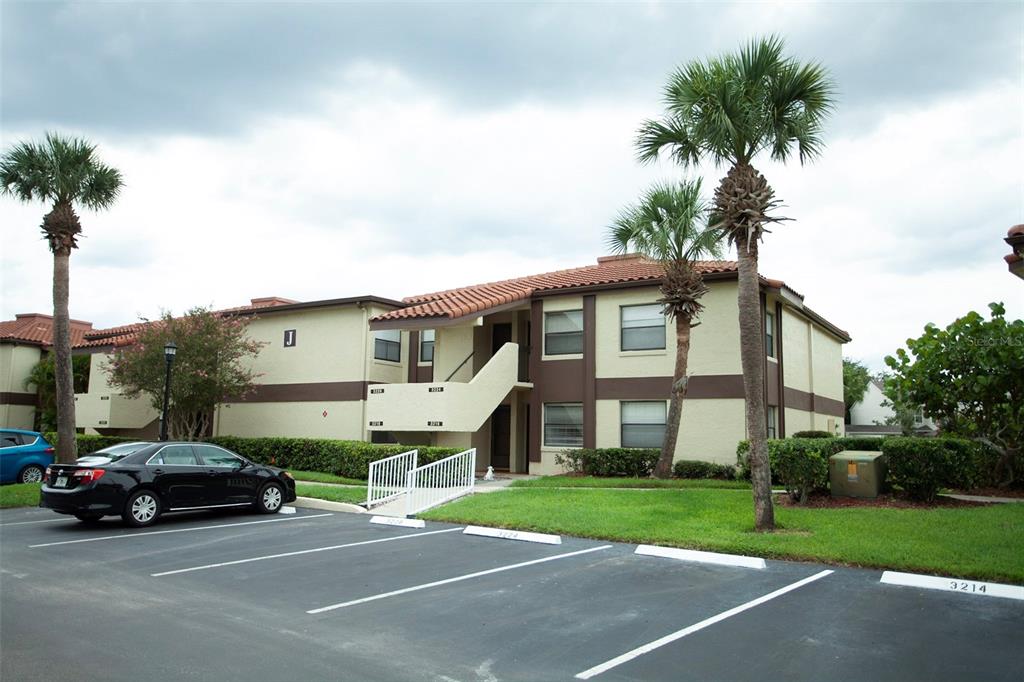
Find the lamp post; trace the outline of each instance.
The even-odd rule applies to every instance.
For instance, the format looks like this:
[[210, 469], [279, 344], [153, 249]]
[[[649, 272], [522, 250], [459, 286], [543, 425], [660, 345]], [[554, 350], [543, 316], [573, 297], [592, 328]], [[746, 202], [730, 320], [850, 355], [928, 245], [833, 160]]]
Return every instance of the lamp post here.
[[161, 423], [159, 440], [164, 441], [168, 440], [168, 419], [167, 421], [170, 392], [172, 366], [177, 349], [176, 345], [173, 341], [169, 341], [164, 347], [164, 352], [166, 363], [165, 385]]

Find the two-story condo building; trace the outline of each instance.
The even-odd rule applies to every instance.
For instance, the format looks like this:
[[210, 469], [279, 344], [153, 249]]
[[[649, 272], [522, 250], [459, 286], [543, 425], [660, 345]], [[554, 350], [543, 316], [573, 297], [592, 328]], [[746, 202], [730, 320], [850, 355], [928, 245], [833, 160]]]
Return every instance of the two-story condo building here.
[[[409, 297], [401, 301], [369, 296], [304, 302], [268, 297], [219, 314], [249, 316], [248, 335], [264, 344], [253, 364], [259, 384], [252, 394], [220, 404], [212, 422], [213, 435], [314, 437], [477, 448], [477, 468], [544, 474], [557, 471], [556, 453], [571, 447], [659, 447], [662, 441], [675, 357], [675, 326], [663, 316], [658, 301], [662, 266], [634, 256], [600, 258], [594, 265]], [[843, 431], [842, 346], [850, 336], [805, 306], [802, 296], [780, 281], [761, 278], [769, 437], [781, 437], [803, 429]], [[700, 264], [709, 287], [699, 323], [692, 332], [687, 393], [675, 458], [734, 463], [737, 442], [746, 437], [737, 306], [737, 265], [731, 261], [711, 261]], [[134, 341], [139, 324], [105, 330], [85, 330], [75, 352], [92, 354], [90, 392], [77, 396], [78, 426], [105, 433], [153, 438], [158, 428], [157, 413], [145, 400], [129, 400], [108, 386], [105, 369], [111, 352]]]

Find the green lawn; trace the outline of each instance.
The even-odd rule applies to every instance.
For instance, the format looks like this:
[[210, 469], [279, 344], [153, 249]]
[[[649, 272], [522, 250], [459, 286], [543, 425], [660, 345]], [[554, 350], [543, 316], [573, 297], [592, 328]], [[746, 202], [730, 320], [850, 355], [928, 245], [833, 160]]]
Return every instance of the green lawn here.
[[297, 481], [308, 481], [361, 486], [365, 488], [368, 481], [338, 476], [332, 474], [320, 472], [295, 470], [290, 469], [288, 470]]
[[5, 508], [31, 506], [38, 506], [39, 502], [39, 496], [41, 485], [40, 483], [26, 483], [24, 484], [13, 484], [0, 486], [0, 508]]
[[516, 480], [509, 487], [526, 488], [563, 488], [568, 487], [591, 488], [638, 488], [647, 489], [670, 488], [684, 488], [738, 489], [743, 490], [751, 488], [750, 482], [739, 480], [704, 479], [661, 479], [643, 478], [571, 476], [546, 476], [541, 478]]
[[366, 488], [324, 486], [309, 484], [304, 484], [300, 482], [296, 486], [296, 492], [299, 497], [308, 497], [338, 502], [343, 502], [357, 504], [366, 501]]
[[937, 574], [1024, 583], [1024, 504], [1010, 504], [973, 507], [922, 509], [868, 508], [816, 509], [775, 506], [779, 530], [771, 534], [753, 533], [752, 497], [749, 491], [715, 490], [654, 490], [642, 495], [619, 490], [514, 489], [468, 497], [423, 514], [426, 519], [564, 534], [627, 542], [646, 543], [751, 555], [926, 572]]

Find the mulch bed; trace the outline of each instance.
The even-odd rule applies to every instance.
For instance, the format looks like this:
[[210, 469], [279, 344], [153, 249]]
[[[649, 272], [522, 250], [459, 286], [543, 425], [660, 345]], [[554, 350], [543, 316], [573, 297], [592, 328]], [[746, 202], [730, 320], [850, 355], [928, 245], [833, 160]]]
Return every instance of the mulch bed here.
[[889, 494], [881, 495], [874, 499], [869, 499], [842, 497], [833, 497], [828, 494], [818, 494], [810, 495], [805, 506], [793, 501], [788, 494], [774, 495], [775, 503], [785, 507], [826, 508], [884, 507], [889, 508], [910, 508], [923, 509], [986, 506], [991, 503], [969, 501], [940, 497], [931, 503], [915, 501]]

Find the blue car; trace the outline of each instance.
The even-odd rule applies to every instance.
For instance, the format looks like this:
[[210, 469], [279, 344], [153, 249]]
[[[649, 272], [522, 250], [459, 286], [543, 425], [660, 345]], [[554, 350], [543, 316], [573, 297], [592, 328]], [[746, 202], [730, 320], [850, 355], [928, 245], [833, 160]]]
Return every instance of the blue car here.
[[0, 428], [0, 484], [13, 482], [22, 483], [39, 482], [43, 480], [46, 468], [54, 462], [54, 448], [40, 433], [27, 430]]

